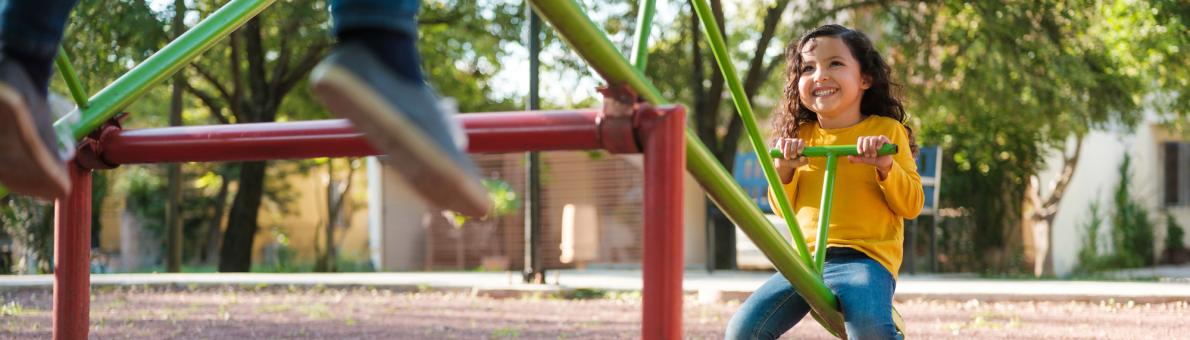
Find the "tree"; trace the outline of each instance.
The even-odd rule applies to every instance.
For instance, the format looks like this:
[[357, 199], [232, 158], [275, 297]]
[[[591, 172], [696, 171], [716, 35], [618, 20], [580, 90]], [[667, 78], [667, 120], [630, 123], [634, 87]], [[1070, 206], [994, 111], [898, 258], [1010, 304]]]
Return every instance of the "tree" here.
[[[1089, 130], [1112, 125], [1132, 126], [1141, 119], [1141, 109], [1148, 106], [1176, 112], [1186, 112], [1185, 96], [1177, 96], [1185, 87], [1185, 79], [1137, 72], [1156, 61], [1173, 74], [1185, 74], [1186, 55], [1167, 52], [1185, 44], [1185, 3], [1161, 2], [1153, 5], [1122, 2], [1046, 1], [1008, 6], [989, 2], [946, 1], [906, 5], [890, 5], [872, 16], [889, 29], [874, 29], [888, 48], [899, 78], [906, 80], [909, 111], [918, 117], [924, 142], [941, 144], [953, 157], [944, 161], [945, 171], [952, 174], [943, 189], [944, 205], [970, 208], [975, 226], [974, 253], [1001, 252], [1007, 244], [1006, 231], [1020, 224], [1020, 199], [1032, 196], [1032, 219], [1040, 239], [1034, 258], [1036, 275], [1052, 274], [1047, 244], [1053, 233], [1049, 228], [1081, 152], [1081, 139]], [[1034, 178], [1044, 165], [1045, 154], [1054, 150], [1064, 151], [1061, 175], [1044, 189]], [[1122, 31], [1121, 20], [1140, 21], [1150, 34]], [[1148, 100], [1145, 94], [1172, 95], [1176, 100]], [[1133, 53], [1151, 57], [1138, 60]], [[1154, 13], [1165, 13], [1147, 17], [1139, 13]], [[1120, 14], [1132, 14], [1122, 20]]]
[[[331, 39], [326, 30], [327, 16], [324, 3], [315, 1], [296, 1], [280, 6], [273, 6], [251, 20], [230, 36], [226, 44], [220, 44], [205, 53], [203, 58], [192, 63], [189, 70], [203, 80], [201, 85], [187, 85], [186, 90], [200, 99], [215, 119], [222, 123], [251, 123], [276, 121], [278, 114], [291, 91], [305, 81], [305, 76], [322, 58], [331, 46]], [[228, 225], [222, 241], [218, 267], [221, 272], [245, 272], [250, 269], [254, 242], [258, 227], [257, 219], [265, 190], [266, 162], [246, 162], [239, 165], [239, 186], [234, 196], [228, 219]], [[291, 117], [318, 110], [314, 105], [285, 106]], [[218, 8], [221, 4], [201, 1], [196, 7], [207, 13]], [[308, 93], [304, 93], [300, 102], [309, 105]]]
[[[325, 4], [320, 1], [307, 0], [270, 8], [231, 36], [228, 43], [214, 48], [188, 70], [201, 81], [186, 90], [199, 98], [214, 118], [221, 123], [267, 122], [276, 120], [280, 115], [292, 120], [328, 117], [327, 113], [313, 100], [304, 84], [306, 75], [331, 47]], [[516, 7], [508, 2], [481, 6], [471, 1], [443, 2], [426, 2], [420, 19], [422, 56], [427, 75], [444, 95], [455, 98], [463, 110], [513, 107], [510, 99], [493, 99], [491, 87], [483, 83], [500, 70], [499, 58], [506, 40], [515, 40]], [[246, 271], [250, 268], [252, 247], [258, 227], [256, 222], [262, 199], [266, 192], [264, 180], [266, 162], [250, 162], [239, 165], [238, 187], [229, 213], [227, 230], [224, 234], [219, 262], [219, 271]], [[205, 11], [216, 9], [215, 4], [207, 4]], [[473, 65], [470, 69], [458, 65]]]
[[324, 243], [321, 251], [316, 249], [316, 262], [313, 271], [320, 272], [334, 272], [338, 270], [336, 266], [337, 252], [337, 245], [335, 241], [335, 229], [342, 226], [344, 222], [350, 220], [350, 210], [344, 211], [346, 202], [350, 200], [349, 196], [352, 186], [354, 175], [360, 164], [356, 159], [347, 159], [347, 172], [343, 179], [336, 179], [336, 172], [334, 167], [335, 159], [325, 159], [326, 171], [326, 207], [327, 215], [324, 225]]

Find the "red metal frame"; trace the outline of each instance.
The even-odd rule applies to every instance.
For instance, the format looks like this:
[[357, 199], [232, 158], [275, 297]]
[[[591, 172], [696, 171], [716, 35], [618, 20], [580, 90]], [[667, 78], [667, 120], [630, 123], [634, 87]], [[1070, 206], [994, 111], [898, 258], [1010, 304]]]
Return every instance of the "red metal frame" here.
[[665, 110], [646, 109], [639, 113], [641, 126], [637, 131], [644, 147], [644, 174], [645, 180], [643, 270], [643, 305], [642, 330], [644, 339], [682, 339], [682, 292], [684, 227], [682, 223], [683, 180], [685, 161], [685, 111], [680, 107]]
[[[613, 152], [644, 152], [645, 178], [642, 333], [644, 339], [673, 339], [682, 337], [682, 284], [683, 262], [682, 185], [685, 164], [684, 145], [685, 110], [680, 106], [654, 108], [642, 104], [629, 116], [605, 117], [599, 110], [533, 111], [458, 115], [470, 140], [468, 151], [475, 153], [500, 153], [533, 151], [606, 149]], [[326, 157], [355, 157], [378, 154], [345, 120], [314, 121], [121, 130], [117, 123], [105, 126], [86, 143], [79, 162], [97, 168], [127, 164], [186, 162], [237, 161]], [[53, 322], [55, 339], [85, 339], [88, 331], [91, 171], [71, 163], [75, 192], [65, 201], [57, 202], [55, 248], [57, 265], [55, 273]]]
[[91, 227], [91, 194], [92, 170], [82, 168], [72, 161], [68, 166], [74, 191], [64, 200], [55, 201], [53, 310], [52, 322], [54, 339], [87, 339], [89, 323], [90, 280], [89, 275]]

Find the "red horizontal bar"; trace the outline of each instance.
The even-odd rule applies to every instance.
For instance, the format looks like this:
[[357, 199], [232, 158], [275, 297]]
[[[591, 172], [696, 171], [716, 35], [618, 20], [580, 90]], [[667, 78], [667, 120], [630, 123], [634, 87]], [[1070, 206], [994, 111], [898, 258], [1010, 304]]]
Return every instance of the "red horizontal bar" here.
[[[313, 121], [196, 126], [124, 130], [110, 135], [101, 141], [101, 158], [112, 165], [184, 162], [246, 161], [278, 159], [298, 159], [324, 157], [358, 157], [379, 154], [347, 120], [318, 120]], [[459, 115], [470, 141], [468, 152], [479, 153], [499, 153], [531, 151], [600, 149], [596, 110], [581, 111], [547, 111], [480, 113]]]
[[533, 151], [572, 150], [587, 150], [603, 148], [599, 136], [599, 127], [597, 119], [599, 112], [596, 108], [580, 111], [533, 111], [469, 114], [459, 115], [469, 139], [468, 153], [503, 153]]

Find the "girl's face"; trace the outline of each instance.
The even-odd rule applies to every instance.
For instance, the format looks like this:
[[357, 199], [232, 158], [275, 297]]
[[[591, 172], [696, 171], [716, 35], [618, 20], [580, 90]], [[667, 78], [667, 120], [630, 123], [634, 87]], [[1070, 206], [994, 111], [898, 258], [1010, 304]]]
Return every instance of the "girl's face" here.
[[803, 105], [822, 117], [830, 119], [852, 114], [858, 114], [863, 92], [870, 87], [870, 82], [861, 72], [859, 64], [844, 41], [836, 37], [817, 37], [807, 41], [800, 52], [802, 60], [801, 70], [794, 70], [800, 73], [798, 83], [799, 98]]

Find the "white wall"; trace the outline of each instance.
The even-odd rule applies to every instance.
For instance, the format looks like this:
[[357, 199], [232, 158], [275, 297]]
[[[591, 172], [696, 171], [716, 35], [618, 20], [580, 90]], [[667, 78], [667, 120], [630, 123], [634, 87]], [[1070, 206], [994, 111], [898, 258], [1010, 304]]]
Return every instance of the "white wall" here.
[[423, 269], [426, 239], [426, 231], [423, 220], [426, 210], [426, 206], [399, 176], [395, 171], [386, 166], [375, 157], [368, 157], [367, 165], [369, 198], [369, 251], [374, 268], [378, 271], [414, 271]]

